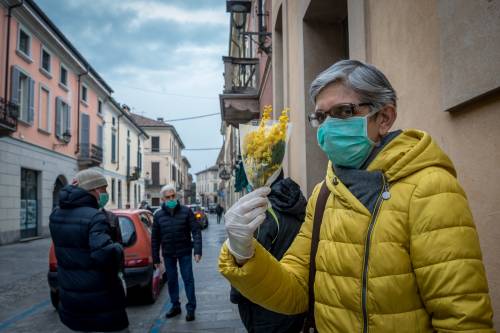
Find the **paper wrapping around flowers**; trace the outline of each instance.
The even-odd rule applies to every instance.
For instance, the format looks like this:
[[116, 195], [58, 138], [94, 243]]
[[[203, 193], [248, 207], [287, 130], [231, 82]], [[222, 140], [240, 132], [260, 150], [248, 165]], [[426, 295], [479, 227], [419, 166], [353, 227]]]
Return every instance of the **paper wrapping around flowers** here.
[[266, 106], [259, 124], [260, 125], [240, 124], [240, 139], [243, 163], [246, 175], [250, 185], [254, 188], [258, 188], [264, 186], [270, 186], [279, 175], [281, 170], [291, 127], [288, 121], [288, 109], [283, 110], [278, 120], [271, 120], [272, 106]]

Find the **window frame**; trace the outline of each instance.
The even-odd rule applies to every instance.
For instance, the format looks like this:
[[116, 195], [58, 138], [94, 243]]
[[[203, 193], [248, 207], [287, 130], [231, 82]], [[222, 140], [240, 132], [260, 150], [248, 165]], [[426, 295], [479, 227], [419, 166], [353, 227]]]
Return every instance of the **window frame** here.
[[[151, 136], [151, 152], [154, 153], [159, 153], [160, 151], [160, 136]], [[154, 145], [153, 139], [157, 138], [158, 142], [157, 150], [155, 150]]]
[[[24, 96], [24, 87], [21, 95], [21, 93], [20, 92], [19, 97], [19, 114], [18, 121], [28, 126], [33, 126], [34, 124], [34, 118], [31, 123], [29, 120], [30, 116], [30, 98], [29, 94], [30, 86], [30, 81], [34, 81], [35, 86], [35, 82], [30, 74], [22, 68], [18, 66], [14, 65], [19, 72], [20, 73], [19, 80], [19, 85], [21, 82], [21, 75], [25, 76], [27, 80], [26, 104], [27, 104], [25, 109], [26, 113], [26, 117], [24, 119], [23, 115], [23, 111], [22, 102], [24, 99], [23, 94]], [[33, 91], [33, 99], [35, 98], [35, 95]], [[33, 105], [34, 105], [34, 101], [33, 100]], [[33, 116], [34, 117], [34, 113]]]
[[[30, 64], [33, 62], [32, 55], [32, 47], [33, 37], [31, 33], [25, 26], [18, 22], [17, 37], [16, 54], [19, 56], [28, 63]], [[28, 44], [28, 53], [24, 52], [20, 47], [20, 43], [21, 31], [26, 35], [27, 35], [29, 39]]]
[[[89, 89], [88, 85], [82, 82], [81, 85], [80, 97], [80, 101], [81, 101], [83, 105], [88, 106], [89, 93]], [[85, 95], [84, 93], [85, 90]]]
[[97, 100], [97, 115], [102, 116], [103, 116], [103, 106], [104, 104], [103, 99], [99, 98]]
[[[46, 76], [47, 78], [52, 79], [52, 52], [51, 52], [42, 44], [41, 43], [40, 54], [40, 64], [39, 68], [40, 72]], [[44, 68], [43, 65], [43, 57], [44, 51], [49, 57], [49, 64], [48, 62], [49, 67], [48, 69]]]
[[[61, 86], [64, 90], [68, 91], [69, 89], [69, 72], [68, 67], [61, 62], [59, 68], [59, 86]], [[66, 73], [66, 83], [62, 82], [62, 69], [64, 69]]]
[[[54, 118], [55, 122], [55, 128], [54, 133], [57, 139], [62, 141], [64, 133], [67, 131], [70, 133], [72, 128], [71, 125], [72, 118], [71, 111], [71, 105], [67, 102], [69, 101], [61, 96], [57, 96], [55, 99], [59, 98], [61, 102], [60, 118], [61, 124], [61, 131], [60, 136], [58, 135], [57, 130], [57, 100], [56, 100], [55, 107], [55, 114]], [[66, 118], [69, 119], [69, 125], [65, 120]], [[68, 113], [67, 117], [65, 117], [65, 113]], [[67, 109], [64, 108], [65, 104], [67, 107]], [[72, 141], [70, 139], [68, 142]], [[68, 127], [65, 126], [68, 125]]]
[[[49, 134], [51, 133], [51, 103], [52, 93], [49, 86], [46, 85], [41, 82], [39, 84], [39, 88], [38, 92], [39, 96], [38, 111], [38, 129], [43, 132]], [[43, 126], [43, 124], [41, 124], [42, 120], [42, 90], [44, 90], [48, 93], [47, 98], [47, 107], [46, 112], [47, 110], [46, 121], [46, 126]]]

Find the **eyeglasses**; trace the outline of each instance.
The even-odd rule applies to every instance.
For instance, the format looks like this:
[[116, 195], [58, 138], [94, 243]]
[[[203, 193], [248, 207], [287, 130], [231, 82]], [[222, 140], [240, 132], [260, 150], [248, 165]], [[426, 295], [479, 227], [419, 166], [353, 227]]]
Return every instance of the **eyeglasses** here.
[[308, 115], [308, 119], [312, 127], [318, 127], [325, 121], [327, 117], [342, 119], [347, 119], [356, 115], [360, 113], [359, 108], [363, 106], [373, 106], [373, 103], [362, 103], [358, 104], [348, 103], [342, 103], [334, 106], [326, 111], [316, 111]]
[[177, 195], [174, 194], [170, 195], [166, 195], [162, 197], [166, 200], [170, 200], [175, 199], [175, 196]]

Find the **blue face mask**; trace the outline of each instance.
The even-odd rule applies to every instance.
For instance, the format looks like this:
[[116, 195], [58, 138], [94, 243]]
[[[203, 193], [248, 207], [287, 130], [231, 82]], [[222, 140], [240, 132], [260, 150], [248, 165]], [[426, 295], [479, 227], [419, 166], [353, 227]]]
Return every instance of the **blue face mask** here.
[[367, 135], [367, 122], [369, 117], [376, 113], [376, 110], [363, 117], [352, 117], [347, 119], [343, 119], [328, 117], [318, 129], [317, 134], [317, 140], [320, 147], [325, 153], [334, 165], [351, 168], [359, 169], [367, 159], [375, 144]]
[[177, 200], [167, 200], [169, 201], [165, 201], [165, 203], [164, 203], [167, 208], [173, 209], [175, 208], [177, 204]]

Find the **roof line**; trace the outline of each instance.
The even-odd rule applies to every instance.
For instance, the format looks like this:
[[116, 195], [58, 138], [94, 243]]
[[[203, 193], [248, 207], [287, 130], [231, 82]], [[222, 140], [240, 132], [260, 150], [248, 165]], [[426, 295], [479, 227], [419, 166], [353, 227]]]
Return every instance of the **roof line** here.
[[84, 64], [84, 67], [87, 67], [92, 75], [111, 93], [113, 93], [113, 90], [97, 72], [76, 48], [66, 37], [59, 29], [43, 11], [33, 0], [23, 0], [30, 5], [33, 9], [40, 17], [53, 31], [79, 60]]

